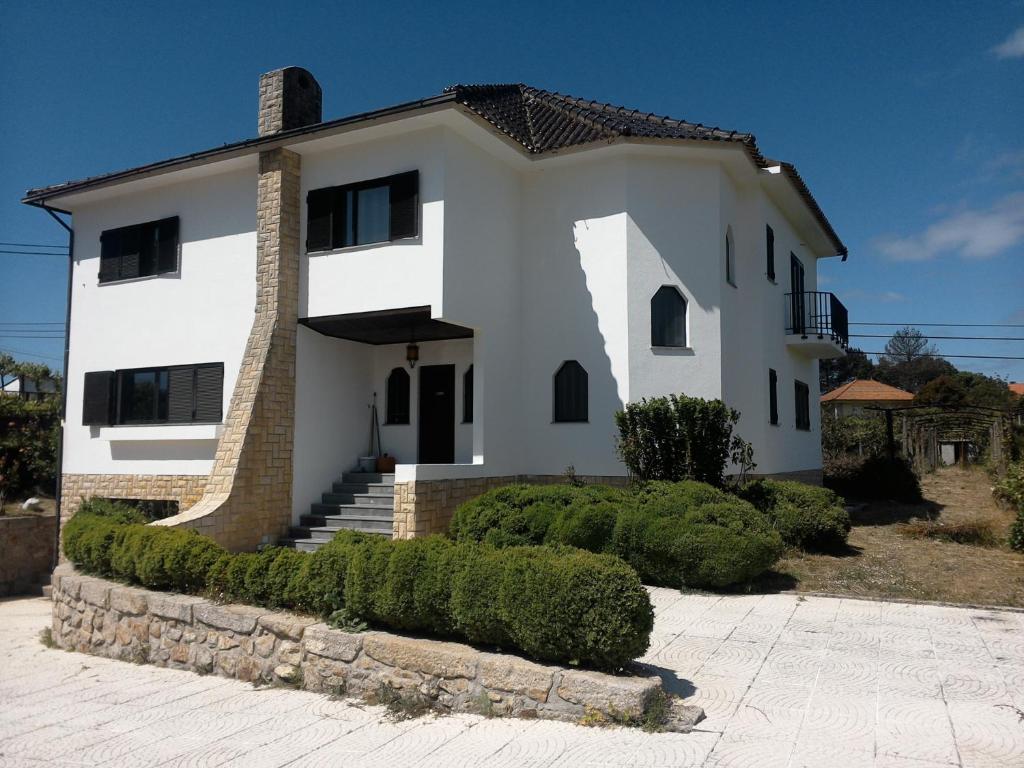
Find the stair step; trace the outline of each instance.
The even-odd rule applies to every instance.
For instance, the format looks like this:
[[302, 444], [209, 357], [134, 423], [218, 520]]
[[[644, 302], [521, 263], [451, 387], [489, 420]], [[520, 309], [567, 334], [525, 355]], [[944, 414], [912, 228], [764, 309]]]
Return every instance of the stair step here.
[[347, 525], [337, 527], [313, 526], [306, 526], [290, 527], [289, 532], [289, 537], [296, 540], [311, 539], [329, 541], [341, 530], [358, 530], [371, 532], [391, 534], [392, 528], [390, 521], [380, 521], [381, 525], [374, 521], [352, 521]]
[[377, 528], [391, 528], [393, 524], [393, 516], [351, 515], [332, 515], [328, 516], [316, 515], [303, 515], [300, 519], [300, 525], [295, 527], [328, 528], [336, 530], [359, 526]]
[[384, 474], [378, 473], [344, 472], [342, 479], [342, 483], [380, 483], [392, 485], [394, 484], [395, 477], [394, 473], [390, 473]]
[[338, 516], [383, 517], [389, 519], [393, 517], [393, 510], [390, 506], [376, 505], [342, 504], [331, 504], [317, 503], [311, 505], [310, 516]]
[[337, 493], [348, 493], [372, 495], [377, 495], [389, 497], [393, 497], [394, 493], [394, 485], [382, 483], [348, 483], [341, 481], [335, 481], [332, 486], [332, 492]]
[[341, 492], [343, 493], [326, 493], [322, 494], [322, 503], [327, 504], [334, 504], [347, 505], [393, 507], [393, 495]]

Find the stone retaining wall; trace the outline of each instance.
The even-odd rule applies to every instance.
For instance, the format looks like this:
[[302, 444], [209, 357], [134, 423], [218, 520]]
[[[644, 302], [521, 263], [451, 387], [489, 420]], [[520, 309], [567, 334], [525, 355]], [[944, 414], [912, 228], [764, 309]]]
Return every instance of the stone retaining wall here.
[[53, 574], [52, 640], [61, 647], [102, 656], [214, 674], [254, 682], [292, 684], [309, 690], [341, 695], [377, 696], [385, 685], [399, 694], [427, 700], [441, 710], [577, 721], [587, 713], [600, 713], [614, 720], [640, 717], [660, 687], [658, 678], [624, 677], [535, 663], [516, 656], [484, 652], [463, 644], [401, 636], [375, 631], [351, 633], [332, 628], [309, 617], [241, 605], [223, 605], [198, 597], [144, 590], [80, 574], [69, 565], [59, 566]]
[[51, 514], [36, 516], [24, 515], [12, 516], [0, 515], [0, 597], [28, 593], [34, 591], [38, 594], [39, 588], [47, 582], [53, 562], [56, 528], [56, 516]]

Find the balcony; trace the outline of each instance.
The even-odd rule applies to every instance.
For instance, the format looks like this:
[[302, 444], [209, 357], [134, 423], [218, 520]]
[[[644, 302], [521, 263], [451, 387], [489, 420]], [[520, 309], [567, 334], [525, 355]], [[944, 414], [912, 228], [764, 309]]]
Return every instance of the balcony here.
[[848, 318], [847, 309], [833, 293], [816, 291], [808, 291], [785, 294], [786, 343], [791, 349], [808, 357], [823, 359], [835, 358], [844, 356], [848, 343]]

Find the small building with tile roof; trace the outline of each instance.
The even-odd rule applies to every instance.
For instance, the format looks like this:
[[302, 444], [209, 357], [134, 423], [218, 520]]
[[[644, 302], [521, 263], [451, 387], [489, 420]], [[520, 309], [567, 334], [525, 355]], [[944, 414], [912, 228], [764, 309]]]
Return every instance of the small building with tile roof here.
[[856, 379], [840, 386], [821, 396], [821, 404], [832, 416], [839, 417], [863, 414], [867, 408], [875, 407], [892, 408], [909, 405], [914, 399], [913, 393], [874, 380]]

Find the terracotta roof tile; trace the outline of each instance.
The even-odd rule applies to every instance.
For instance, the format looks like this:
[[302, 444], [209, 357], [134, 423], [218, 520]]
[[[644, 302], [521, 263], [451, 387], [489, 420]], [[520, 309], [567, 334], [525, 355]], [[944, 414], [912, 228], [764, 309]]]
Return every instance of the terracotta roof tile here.
[[827, 393], [821, 397], [821, 402], [846, 401], [909, 401], [914, 399], [914, 395], [904, 390], [871, 380], [854, 380]]
[[1008, 384], [1009, 389], [1014, 393], [1019, 395], [1024, 396], [1024, 382], [1012, 382]]

